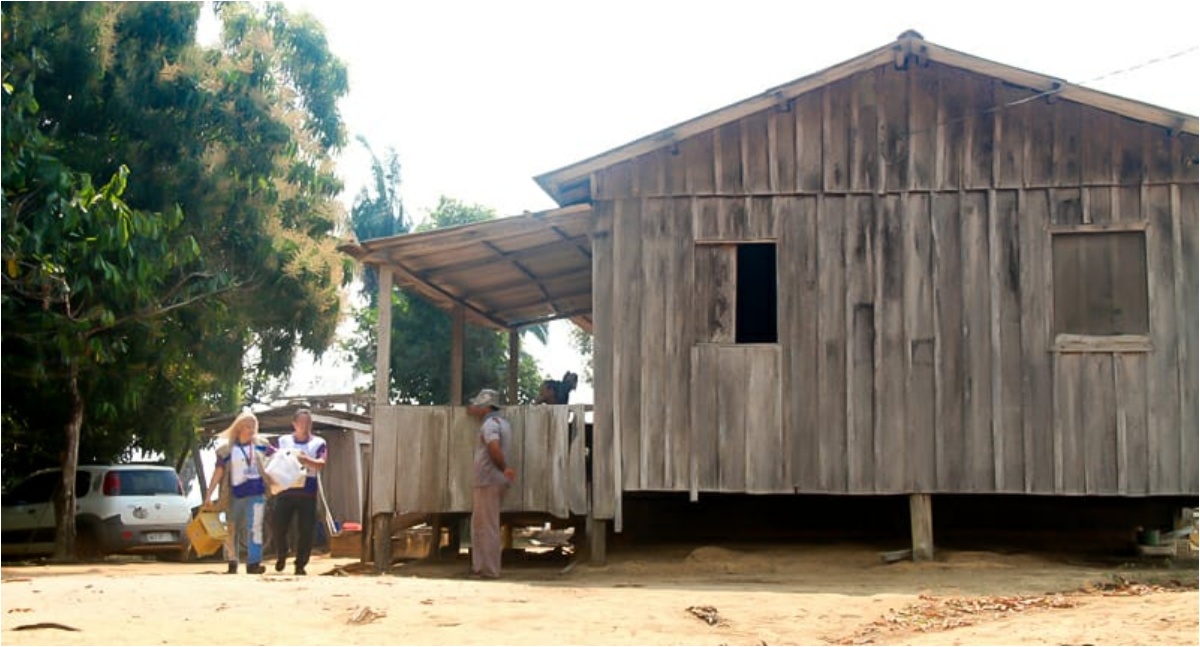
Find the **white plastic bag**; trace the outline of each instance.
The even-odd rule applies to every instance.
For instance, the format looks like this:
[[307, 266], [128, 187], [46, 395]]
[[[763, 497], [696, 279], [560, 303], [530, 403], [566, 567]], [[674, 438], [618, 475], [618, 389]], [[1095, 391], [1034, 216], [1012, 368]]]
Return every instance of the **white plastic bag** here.
[[292, 450], [276, 452], [268, 461], [265, 467], [266, 473], [270, 480], [272, 492], [276, 494], [284, 490], [303, 486], [305, 481], [305, 472], [299, 460]]

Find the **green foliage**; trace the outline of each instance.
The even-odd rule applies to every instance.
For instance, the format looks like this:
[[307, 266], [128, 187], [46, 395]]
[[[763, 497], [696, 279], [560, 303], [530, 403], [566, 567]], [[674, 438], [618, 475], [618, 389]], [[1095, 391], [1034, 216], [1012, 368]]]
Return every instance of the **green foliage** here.
[[[445, 404], [450, 398], [451, 316], [417, 296], [396, 290], [392, 298], [393, 328], [391, 350], [391, 389], [393, 400], [418, 404]], [[399, 167], [392, 152], [386, 162], [372, 155], [375, 185], [358, 196], [351, 210], [353, 227], [360, 240], [368, 240], [376, 232], [404, 233], [409, 229], [399, 205]], [[465, 330], [463, 387], [468, 394], [483, 388], [495, 388], [503, 392], [507, 387], [507, 337], [504, 333], [468, 325]], [[373, 374], [376, 344], [377, 290], [368, 291], [368, 305], [357, 310], [358, 335], [348, 346], [350, 356], [362, 373]], [[417, 232], [480, 222], [496, 218], [495, 210], [465, 203], [443, 196]], [[533, 402], [541, 381], [536, 360], [523, 351], [519, 363], [519, 402]], [[536, 331], [545, 336], [543, 326]]]
[[3, 443], [5, 476], [58, 460], [64, 448], [60, 430], [66, 422], [67, 373], [76, 368], [85, 412], [80, 456], [85, 460], [113, 460], [134, 449], [177, 454], [200, 416], [216, 410], [230, 410], [287, 372], [298, 348], [321, 353], [334, 337], [348, 265], [336, 249], [335, 228], [342, 217], [332, 159], [346, 138], [336, 103], [347, 91], [346, 67], [330, 53], [319, 23], [274, 4], [219, 3], [217, 11], [224, 27], [219, 45], [209, 48], [195, 44], [201, 3], [4, 3], [3, 8], [3, 350]]
[[573, 326], [570, 330], [570, 342], [572, 347], [578, 352], [585, 362], [583, 379], [589, 383], [593, 383], [594, 379], [594, 339], [592, 334], [577, 326]]

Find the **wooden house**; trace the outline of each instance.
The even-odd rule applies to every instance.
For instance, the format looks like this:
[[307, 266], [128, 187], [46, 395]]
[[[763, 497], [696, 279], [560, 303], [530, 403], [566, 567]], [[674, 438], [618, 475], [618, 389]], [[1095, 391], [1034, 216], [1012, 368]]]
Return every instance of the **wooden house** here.
[[[536, 178], [562, 208], [470, 227], [363, 242], [349, 251], [405, 286], [456, 313], [456, 319], [508, 330], [555, 318], [572, 318], [595, 334], [595, 406], [591, 474], [561, 473], [564, 479], [585, 479], [587, 516], [620, 526], [625, 492], [882, 495], [911, 497], [916, 555], [929, 555], [929, 496], [944, 494], [1199, 496], [1197, 440], [1197, 118], [946, 49], [907, 31], [896, 41], [828, 69]], [[384, 474], [406, 469], [379, 446], [385, 431], [376, 417], [372, 501], [375, 515], [420, 506], [430, 513], [455, 511], [449, 496], [419, 484], [402, 487]], [[414, 419], [393, 431], [396, 455], [405, 454], [405, 433], [455, 437], [454, 426], [443, 421], [436, 434]], [[544, 449], [524, 455], [543, 473], [570, 460]], [[470, 459], [438, 450], [432, 466]], [[427, 493], [422, 505], [410, 496], [412, 487]]]

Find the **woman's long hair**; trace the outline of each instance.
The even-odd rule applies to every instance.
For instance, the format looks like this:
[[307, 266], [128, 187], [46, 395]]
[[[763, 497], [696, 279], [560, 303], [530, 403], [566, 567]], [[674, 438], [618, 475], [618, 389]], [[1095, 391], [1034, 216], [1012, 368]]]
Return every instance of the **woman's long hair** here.
[[251, 411], [243, 411], [237, 415], [229, 427], [221, 432], [226, 441], [231, 447], [238, 443], [238, 429], [244, 421], [249, 421], [253, 431], [253, 436], [257, 436], [259, 425], [257, 417]]

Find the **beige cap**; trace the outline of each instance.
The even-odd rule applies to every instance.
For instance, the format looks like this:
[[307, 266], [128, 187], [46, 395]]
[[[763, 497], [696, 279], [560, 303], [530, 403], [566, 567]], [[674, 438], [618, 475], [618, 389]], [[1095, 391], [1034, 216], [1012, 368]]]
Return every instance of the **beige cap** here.
[[491, 389], [483, 389], [468, 402], [473, 406], [488, 406], [497, 408], [501, 406], [501, 397], [498, 391]]

